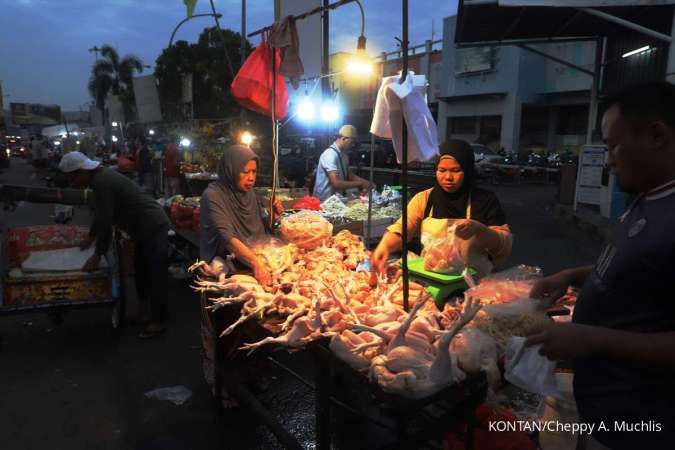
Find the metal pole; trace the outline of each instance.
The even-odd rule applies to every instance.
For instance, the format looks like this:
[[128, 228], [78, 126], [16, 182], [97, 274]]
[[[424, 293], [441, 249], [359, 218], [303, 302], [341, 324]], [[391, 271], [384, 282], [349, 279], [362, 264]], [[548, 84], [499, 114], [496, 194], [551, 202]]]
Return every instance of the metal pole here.
[[[177, 25], [174, 29], [171, 35], [168, 47], [171, 47], [176, 33], [181, 26], [188, 21], [198, 17], [209, 17], [214, 16], [213, 12], [208, 14], [198, 14], [191, 16], [193, 17], [186, 18], [181, 21]], [[223, 16], [220, 14], [216, 14], [217, 19]], [[98, 52], [96, 52], [97, 58], [98, 56]]]
[[591, 146], [593, 138], [593, 132], [597, 123], [598, 101], [600, 78], [602, 68], [603, 50], [603, 44], [604, 40], [601, 38], [596, 40], [595, 49], [594, 74], [593, 76], [591, 90], [591, 96], [589, 105], [587, 134], [586, 137], [586, 144]]
[[[408, 198], [408, 181], [407, 177], [408, 173], [408, 132], [405, 117], [402, 121], [402, 160], [401, 165], [402, 203], [402, 220], [403, 224], [402, 231], [402, 241], [403, 239], [402, 251], [403, 300], [404, 311], [409, 311], [409, 283], [408, 260], [408, 216], [407, 212]], [[402, 0], [402, 37], [401, 46], [403, 67], [400, 79], [400, 84], [406, 81], [408, 74], [408, 0]]]
[[373, 190], [373, 179], [374, 153], [375, 137], [371, 132], [370, 153], [369, 178], [370, 185], [368, 193], [369, 193], [368, 214], [367, 219], [366, 242], [366, 248], [370, 248], [371, 244], [372, 220], [372, 212]]
[[[324, 9], [322, 16], [322, 64], [321, 75], [324, 77], [321, 79], [322, 95], [322, 102], [326, 102], [330, 96], [330, 80], [327, 75], [330, 73], [329, 66], [329, 9]], [[325, 127], [324, 148], [327, 148], [331, 143], [330, 129], [330, 124], [326, 123]], [[329, 4], [329, 0], [323, 0], [323, 7], [327, 8]]]
[[[673, 83], [675, 83], [675, 44], [671, 42], [669, 48], [668, 59], [666, 69], [666, 81]], [[673, 19], [671, 31], [671, 37], [675, 37], [675, 10], [673, 13]]]
[[277, 134], [278, 130], [278, 126], [276, 118], [276, 107], [277, 103], [276, 92], [276, 69], [276, 49], [270, 46], [272, 62], [271, 61], [272, 67], [272, 155], [273, 159], [272, 178], [272, 182], [270, 195], [269, 214], [270, 231], [274, 228], [274, 207], [276, 191], [276, 187], [278, 182], [277, 178], [278, 162], [278, 138]]
[[[241, 61], [240, 68], [243, 66], [247, 56], [246, 51], [247, 46], [246, 33], [246, 0], [242, 0], [241, 7], [241, 42], [240, 47]], [[242, 107], [240, 110], [240, 117], [241, 125], [244, 126], [246, 118], [246, 109]]]
[[669, 43], [672, 42], [672, 37], [626, 20], [598, 10], [590, 8], [580, 8], [580, 10], [586, 13], [608, 21], [617, 24], [646, 35]]
[[234, 73], [232, 65], [227, 48], [226, 42], [220, 24], [219, 19], [220, 15], [216, 13], [216, 12], [213, 0], [210, 0], [210, 3], [213, 17], [214, 17], [219, 34], [223, 42], [223, 51], [225, 52], [225, 56], [229, 71], [232, 77], [234, 78]]

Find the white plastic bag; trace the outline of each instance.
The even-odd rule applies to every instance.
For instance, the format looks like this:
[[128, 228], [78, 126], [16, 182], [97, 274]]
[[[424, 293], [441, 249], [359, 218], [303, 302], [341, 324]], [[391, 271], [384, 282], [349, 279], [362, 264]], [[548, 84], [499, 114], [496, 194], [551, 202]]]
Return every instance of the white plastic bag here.
[[165, 401], [169, 401], [179, 406], [186, 402], [192, 396], [192, 391], [183, 385], [155, 389], [145, 393], [145, 397], [152, 398]]
[[455, 244], [455, 225], [443, 229], [443, 233], [435, 233], [423, 232], [421, 236], [421, 242], [423, 246], [422, 256], [424, 259], [424, 269], [432, 272], [449, 274], [460, 273], [466, 265], [458, 248]]
[[525, 347], [526, 338], [522, 337], [512, 337], [509, 341], [506, 349], [505, 366], [505, 377], [509, 382], [522, 389], [535, 394], [545, 395], [558, 396], [557, 382], [554, 371], [556, 363], [539, 354], [540, 345]]

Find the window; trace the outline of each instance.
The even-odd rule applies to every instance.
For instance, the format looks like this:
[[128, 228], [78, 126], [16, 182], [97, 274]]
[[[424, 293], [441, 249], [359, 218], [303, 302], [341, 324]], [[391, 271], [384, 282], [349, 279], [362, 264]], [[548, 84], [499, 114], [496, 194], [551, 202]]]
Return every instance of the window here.
[[448, 119], [449, 124], [449, 128], [452, 134], [476, 134], [476, 117], [455, 117]]
[[588, 107], [584, 105], [570, 105], [561, 107], [560, 110], [557, 132], [560, 135], [578, 135], [585, 134], [588, 124]]

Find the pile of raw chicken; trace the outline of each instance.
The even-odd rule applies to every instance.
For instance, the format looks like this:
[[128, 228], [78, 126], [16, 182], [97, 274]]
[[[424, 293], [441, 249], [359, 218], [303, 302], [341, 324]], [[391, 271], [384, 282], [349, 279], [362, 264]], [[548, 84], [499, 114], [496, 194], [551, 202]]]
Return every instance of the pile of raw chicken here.
[[[336, 356], [380, 385], [384, 390], [410, 398], [425, 397], [465, 378], [465, 374], [485, 370], [492, 385], [497, 384], [501, 378], [497, 365], [497, 347], [492, 337], [470, 324], [480, 309], [480, 302], [469, 297], [461, 306], [447, 304], [441, 312], [420, 284], [410, 283], [410, 313], [404, 311], [401, 279], [382, 277], [374, 281], [370, 273], [355, 270], [368, 256], [360, 239], [347, 231], [343, 231], [311, 249], [273, 241], [257, 244], [253, 250], [266, 262], [273, 277], [272, 287], [263, 287], [251, 276], [238, 275], [213, 281], [197, 278], [194, 286], [196, 290], [210, 293], [212, 310], [234, 304], [241, 304], [241, 317], [224, 330], [221, 336], [226, 336], [245, 321], [254, 320], [273, 325], [277, 333], [258, 342], [244, 344], [240, 349], [251, 351], [265, 345], [280, 345], [294, 350], [318, 339], [330, 339], [329, 347]], [[195, 270], [207, 263], [199, 262], [190, 269]]]

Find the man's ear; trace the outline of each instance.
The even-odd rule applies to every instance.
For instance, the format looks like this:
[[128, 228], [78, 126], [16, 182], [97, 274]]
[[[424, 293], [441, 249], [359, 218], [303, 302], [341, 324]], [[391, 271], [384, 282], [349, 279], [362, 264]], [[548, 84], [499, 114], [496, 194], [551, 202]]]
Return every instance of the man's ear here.
[[675, 134], [674, 130], [662, 121], [656, 121], [647, 126], [646, 134], [648, 139], [648, 145], [651, 150], [659, 151], [669, 148], [675, 140]]

